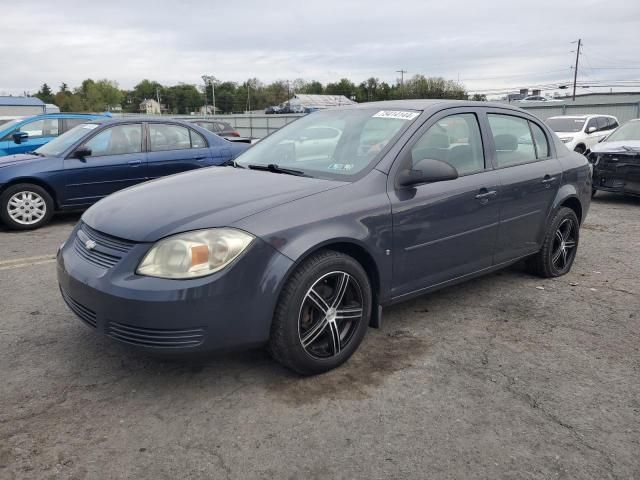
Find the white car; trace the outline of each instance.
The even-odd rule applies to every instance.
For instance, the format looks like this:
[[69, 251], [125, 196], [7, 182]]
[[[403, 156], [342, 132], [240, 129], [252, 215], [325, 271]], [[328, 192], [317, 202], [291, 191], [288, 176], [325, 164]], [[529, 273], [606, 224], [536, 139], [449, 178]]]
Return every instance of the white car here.
[[583, 154], [600, 141], [615, 130], [619, 125], [617, 118], [613, 116], [603, 115], [576, 115], [574, 116], [562, 116], [550, 117], [545, 121], [550, 128], [554, 131], [565, 145], [570, 149]]
[[535, 96], [529, 96], [517, 101], [520, 102], [559, 102], [563, 100], [537, 95]]

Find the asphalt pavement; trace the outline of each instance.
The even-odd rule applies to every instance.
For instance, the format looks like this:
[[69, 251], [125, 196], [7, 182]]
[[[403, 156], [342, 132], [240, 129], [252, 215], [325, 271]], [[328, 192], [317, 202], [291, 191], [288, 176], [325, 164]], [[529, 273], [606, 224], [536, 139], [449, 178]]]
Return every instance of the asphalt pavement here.
[[80, 216], [64, 215], [42, 230], [21, 234], [0, 229], [0, 479], [472, 479], [640, 479], [640, 200], [599, 193], [582, 230], [578, 256], [571, 274], [548, 281], [530, 275], [518, 266], [386, 309], [382, 329], [370, 329], [357, 354], [343, 367], [318, 377], [301, 378], [278, 366], [262, 350], [194, 359], [166, 359], [148, 356], [99, 337], [72, 315], [61, 299], [56, 283], [54, 254]]

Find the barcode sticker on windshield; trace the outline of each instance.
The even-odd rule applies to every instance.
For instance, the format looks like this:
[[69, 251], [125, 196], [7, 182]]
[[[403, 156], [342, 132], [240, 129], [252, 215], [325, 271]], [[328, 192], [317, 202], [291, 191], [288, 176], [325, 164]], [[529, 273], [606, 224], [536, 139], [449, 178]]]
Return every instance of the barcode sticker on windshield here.
[[96, 124], [85, 124], [81, 127], [85, 129], [89, 129], [91, 130], [96, 128], [99, 126]]
[[407, 120], [413, 120], [420, 114], [416, 112], [406, 111], [380, 111], [372, 116], [375, 118], [389, 118]]

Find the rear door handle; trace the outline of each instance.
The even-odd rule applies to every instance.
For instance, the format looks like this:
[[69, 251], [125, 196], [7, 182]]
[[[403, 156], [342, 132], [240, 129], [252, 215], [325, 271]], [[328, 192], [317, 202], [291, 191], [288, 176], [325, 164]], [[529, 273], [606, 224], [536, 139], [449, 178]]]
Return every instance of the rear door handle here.
[[545, 175], [545, 176], [541, 182], [542, 183], [544, 184], [546, 188], [548, 188], [556, 181], [557, 177], [552, 177], [549, 175]]
[[487, 200], [496, 196], [497, 196], [497, 191], [493, 190], [489, 191], [485, 189], [481, 189], [479, 193], [475, 196], [476, 199], [483, 200]]
[[133, 167], [137, 167], [137, 166], [141, 165], [142, 161], [140, 160], [132, 160], [128, 162], [129, 165]]

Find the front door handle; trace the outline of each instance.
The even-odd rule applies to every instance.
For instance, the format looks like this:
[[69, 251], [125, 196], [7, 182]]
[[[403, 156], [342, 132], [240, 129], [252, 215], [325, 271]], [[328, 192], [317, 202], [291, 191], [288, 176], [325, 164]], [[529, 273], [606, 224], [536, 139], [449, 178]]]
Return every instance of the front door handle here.
[[200, 157], [195, 157], [195, 160], [198, 161], [202, 161], [206, 159], [208, 157], [204, 156], [198, 156]]
[[137, 166], [141, 165], [142, 161], [140, 160], [132, 160], [128, 162], [129, 165], [133, 167], [137, 167]]
[[485, 189], [481, 189], [479, 193], [475, 196], [476, 199], [483, 200], [487, 200], [496, 196], [497, 196], [497, 191], [493, 190], [489, 191]]

